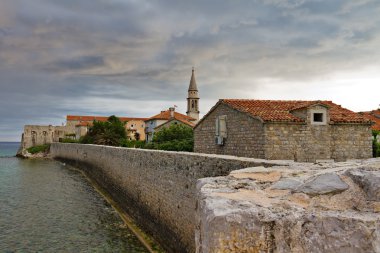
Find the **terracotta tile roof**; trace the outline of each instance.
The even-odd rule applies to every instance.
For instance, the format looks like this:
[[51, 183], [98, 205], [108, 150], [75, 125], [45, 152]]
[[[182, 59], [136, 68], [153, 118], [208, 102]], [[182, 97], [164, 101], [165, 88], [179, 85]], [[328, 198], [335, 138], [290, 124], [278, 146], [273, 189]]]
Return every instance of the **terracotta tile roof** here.
[[[91, 122], [95, 120], [100, 121], [107, 121], [109, 117], [101, 116], [89, 116], [71, 115], [67, 115], [66, 118], [67, 121], [91, 121]], [[142, 118], [124, 117], [118, 117], [121, 121], [126, 122], [124, 121], [139, 120], [144, 121], [148, 119], [146, 118]]]
[[170, 124], [171, 121], [176, 120], [192, 128], [196, 125], [192, 122], [190, 122], [185, 120], [179, 119], [175, 119], [173, 118], [164, 123], [156, 127], [155, 128], [155, 129], [159, 129], [165, 125]]
[[380, 109], [375, 110], [366, 112], [362, 112], [358, 113], [361, 114], [366, 118], [370, 120], [375, 124], [372, 125], [372, 129], [380, 131]]
[[334, 123], [369, 123], [368, 119], [359, 114], [344, 108], [339, 105], [335, 104], [331, 101], [303, 101], [281, 100], [261, 100], [239, 99], [223, 99], [219, 102], [226, 104], [239, 111], [248, 113], [252, 116], [260, 118], [265, 122], [304, 122], [304, 119], [297, 117], [290, 112], [296, 110], [308, 107], [312, 105], [321, 105], [329, 108], [330, 121]]
[[[161, 119], [163, 120], [167, 120], [171, 119], [170, 110], [165, 110], [167, 111], [162, 111], [162, 112], [147, 119], [146, 121], [153, 120], [157, 120]], [[190, 121], [194, 121], [197, 120], [193, 118], [183, 114], [176, 112], [174, 112], [174, 118], [181, 121], [186, 121], [190, 123], [192, 122]]]
[[196, 125], [194, 123], [180, 118], [177, 118], [179, 119], [175, 119], [191, 127], [194, 127]]

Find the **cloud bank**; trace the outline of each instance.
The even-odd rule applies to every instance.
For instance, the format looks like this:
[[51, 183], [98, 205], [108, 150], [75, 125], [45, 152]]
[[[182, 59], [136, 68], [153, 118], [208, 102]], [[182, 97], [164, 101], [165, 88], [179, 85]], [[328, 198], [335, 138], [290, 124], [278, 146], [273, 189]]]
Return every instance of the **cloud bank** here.
[[58, 0], [2, 0], [0, 7], [0, 140], [18, 140], [24, 124], [61, 124], [66, 114], [86, 114], [142, 116], [149, 116], [174, 104], [178, 105], [180, 111], [185, 112], [186, 90], [189, 82], [192, 66], [196, 66], [196, 76], [201, 97], [201, 108], [203, 115], [220, 98], [293, 99], [330, 99], [352, 110], [368, 110], [376, 108], [380, 103], [377, 88], [380, 81], [380, 76], [377, 72], [380, 66], [380, 15], [380, 2], [375, 0], [346, 1], [342, 0], [321, 1], [317, 0], [274, 0], [232, 1], [222, 0], [194, 1], [94, 0], [90, 1]]

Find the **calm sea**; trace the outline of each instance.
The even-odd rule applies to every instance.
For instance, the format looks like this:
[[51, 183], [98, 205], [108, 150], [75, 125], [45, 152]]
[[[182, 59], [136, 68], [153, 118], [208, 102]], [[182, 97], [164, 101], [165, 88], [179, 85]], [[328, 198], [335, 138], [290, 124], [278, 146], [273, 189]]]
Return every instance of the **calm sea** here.
[[0, 142], [0, 158], [2, 157], [6, 157], [15, 156], [19, 147], [20, 147], [20, 143], [18, 142]]
[[19, 143], [0, 143], [0, 252], [148, 252], [131, 232], [126, 228], [116, 211], [103, 199], [82, 174], [56, 161], [44, 160], [29, 160], [13, 157], [17, 151]]

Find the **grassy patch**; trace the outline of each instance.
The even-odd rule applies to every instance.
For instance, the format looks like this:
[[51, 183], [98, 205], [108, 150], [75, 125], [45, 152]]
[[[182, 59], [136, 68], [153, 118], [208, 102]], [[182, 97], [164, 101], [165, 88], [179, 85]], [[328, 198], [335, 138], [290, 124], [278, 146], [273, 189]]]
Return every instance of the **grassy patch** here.
[[40, 145], [31, 147], [27, 149], [28, 152], [32, 154], [40, 153], [41, 152], [45, 152], [49, 150], [50, 146], [49, 144], [44, 144], [46, 145]]
[[60, 142], [65, 143], [78, 143], [79, 141], [75, 139], [69, 138], [64, 138], [60, 140]]

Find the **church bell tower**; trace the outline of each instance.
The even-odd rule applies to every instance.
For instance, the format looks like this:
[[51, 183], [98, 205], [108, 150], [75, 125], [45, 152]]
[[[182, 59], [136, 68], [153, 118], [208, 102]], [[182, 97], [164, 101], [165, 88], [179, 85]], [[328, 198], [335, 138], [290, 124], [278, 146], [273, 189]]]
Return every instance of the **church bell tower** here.
[[189, 116], [197, 120], [196, 121], [197, 123], [199, 120], [199, 99], [198, 90], [195, 79], [194, 70], [194, 66], [192, 69], [192, 73], [189, 87], [188, 91], [187, 106], [187, 116]]

